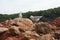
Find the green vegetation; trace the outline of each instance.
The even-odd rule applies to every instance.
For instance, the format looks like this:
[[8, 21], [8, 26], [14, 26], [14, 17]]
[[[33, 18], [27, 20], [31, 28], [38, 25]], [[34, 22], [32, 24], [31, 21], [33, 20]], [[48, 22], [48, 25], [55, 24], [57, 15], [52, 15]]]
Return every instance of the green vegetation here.
[[28, 18], [32, 15], [37, 16], [43, 16], [41, 19], [41, 21], [51, 21], [56, 18], [59, 17], [60, 17], [60, 7], [52, 9], [51, 9], [40, 11], [34, 11], [36, 12], [28, 11], [30, 12], [23, 13], [23, 17]]
[[15, 14], [10, 14], [12, 15], [4, 14], [0, 14], [0, 22], [2, 22], [9, 19], [13, 19], [19, 17], [19, 13]]
[[[51, 21], [56, 18], [59, 17], [60, 17], [60, 7], [57, 8], [45, 10], [35, 11], [36, 12], [29, 11], [25, 13], [22, 14], [24, 18], [29, 18], [31, 15], [36, 16], [43, 16], [40, 21]], [[19, 13], [15, 13], [17, 14], [6, 15], [8, 14], [0, 14], [0, 22], [2, 22], [6, 20], [11, 18], [12, 19], [17, 18], [19, 15]]]

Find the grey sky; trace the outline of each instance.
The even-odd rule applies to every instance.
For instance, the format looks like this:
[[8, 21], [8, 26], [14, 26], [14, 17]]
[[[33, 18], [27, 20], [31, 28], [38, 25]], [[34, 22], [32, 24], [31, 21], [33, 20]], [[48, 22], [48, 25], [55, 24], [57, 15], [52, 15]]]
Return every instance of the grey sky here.
[[60, 0], [0, 0], [0, 14], [3, 13], [4, 14], [5, 12], [5, 14], [9, 13], [9, 14], [21, 12], [34, 11], [44, 10], [57, 7], [60, 7]]

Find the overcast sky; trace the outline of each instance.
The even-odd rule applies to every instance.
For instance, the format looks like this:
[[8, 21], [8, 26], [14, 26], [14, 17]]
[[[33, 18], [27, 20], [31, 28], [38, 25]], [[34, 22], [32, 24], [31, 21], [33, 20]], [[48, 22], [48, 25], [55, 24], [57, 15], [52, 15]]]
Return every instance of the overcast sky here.
[[4, 14], [5, 12], [5, 14], [9, 13], [9, 14], [21, 12], [34, 11], [44, 10], [57, 7], [60, 7], [60, 0], [0, 0], [0, 14], [3, 13]]

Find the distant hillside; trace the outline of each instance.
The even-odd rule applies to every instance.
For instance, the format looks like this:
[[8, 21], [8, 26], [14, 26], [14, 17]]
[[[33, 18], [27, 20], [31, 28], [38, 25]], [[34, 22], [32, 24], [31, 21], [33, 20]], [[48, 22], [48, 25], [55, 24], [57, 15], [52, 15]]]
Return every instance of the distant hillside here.
[[56, 18], [59, 17], [60, 17], [60, 7], [56, 8], [46, 10], [42, 10], [33, 12], [31, 11], [24, 13], [23, 12], [23, 17], [28, 18], [32, 15], [37, 16], [43, 16], [43, 18], [41, 18], [41, 21], [51, 21]]
[[[56, 18], [59, 17], [60, 17], [60, 7], [56, 8], [46, 10], [34, 11], [35, 12], [29, 11], [25, 13], [22, 13], [22, 15], [24, 18], [28, 18], [32, 15], [37, 16], [43, 16], [40, 21], [51, 21]], [[11, 15], [4, 14], [0, 14], [0, 22], [2, 22], [11, 18], [12, 19], [17, 18], [19, 15], [19, 13], [15, 13], [17, 14], [9, 14]]]
[[13, 19], [18, 17], [19, 15], [19, 13], [15, 14], [9, 14], [11, 15], [5, 14], [0, 14], [0, 22], [2, 22], [9, 19]]

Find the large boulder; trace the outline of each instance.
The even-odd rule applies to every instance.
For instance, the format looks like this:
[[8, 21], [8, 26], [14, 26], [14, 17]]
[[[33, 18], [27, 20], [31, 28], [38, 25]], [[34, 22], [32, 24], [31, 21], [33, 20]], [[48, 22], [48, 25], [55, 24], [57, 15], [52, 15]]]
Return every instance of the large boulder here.
[[20, 34], [19, 27], [15, 26], [11, 26], [10, 29], [12, 30], [11, 33], [13, 30], [14, 33], [19, 34]]
[[56, 39], [60, 39], [60, 30], [56, 30], [58, 31], [55, 31], [55, 37]]
[[55, 38], [50, 34], [46, 34], [41, 36], [40, 35], [39, 40], [55, 40]]
[[40, 23], [36, 23], [34, 27], [36, 32], [39, 34], [47, 34], [52, 32], [52, 30], [49, 24], [44, 22], [38, 22]]
[[18, 18], [14, 19], [14, 21], [21, 29], [26, 30], [32, 30], [33, 28], [33, 23], [30, 19], [26, 18]]
[[0, 33], [7, 31], [8, 31], [8, 28], [0, 27]]
[[60, 27], [60, 17], [59, 17], [54, 20], [53, 21], [54, 24], [58, 27]]

